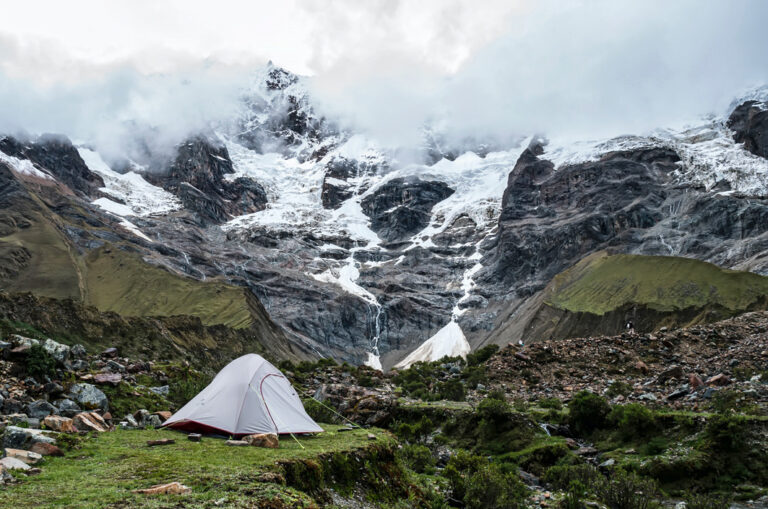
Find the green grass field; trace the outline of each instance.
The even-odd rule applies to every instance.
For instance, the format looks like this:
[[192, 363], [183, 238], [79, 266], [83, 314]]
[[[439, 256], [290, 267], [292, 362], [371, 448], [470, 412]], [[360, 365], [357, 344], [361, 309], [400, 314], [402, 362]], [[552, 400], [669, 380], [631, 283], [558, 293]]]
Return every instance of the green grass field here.
[[644, 305], [659, 311], [672, 311], [692, 307], [704, 307], [708, 305], [718, 305], [731, 310], [744, 310], [768, 294], [768, 278], [757, 274], [723, 269], [715, 265], [689, 258], [675, 257], [629, 255], [625, 254], [611, 255], [602, 252], [592, 255], [555, 277], [548, 290], [546, 301], [554, 307], [574, 312], [587, 312], [599, 315], [617, 309], [626, 304]]
[[[226, 446], [224, 440], [205, 437], [198, 443], [188, 441], [185, 434], [167, 430], [119, 430], [98, 435], [83, 441], [81, 449], [72, 449], [62, 458], [47, 458], [41, 465], [42, 473], [36, 476], [18, 475], [22, 482], [0, 489], [0, 507], [15, 508], [70, 507], [86, 508], [121, 507], [255, 507], [254, 502], [260, 497], [280, 497], [284, 500], [294, 500], [298, 508], [306, 494], [278, 484], [260, 482], [256, 479], [262, 473], [277, 470], [277, 461], [311, 460], [325, 453], [341, 452], [346, 453], [375, 444], [390, 444], [393, 439], [381, 430], [360, 429], [339, 433], [339, 426], [324, 425], [326, 432], [313, 437], [298, 437], [298, 443], [289, 436], [281, 437], [279, 449]], [[132, 490], [177, 481], [190, 487], [193, 492], [183, 495], [153, 495], [133, 494]], [[175, 438], [176, 444], [148, 448], [146, 440]], [[368, 440], [368, 432], [379, 437], [376, 441]]]

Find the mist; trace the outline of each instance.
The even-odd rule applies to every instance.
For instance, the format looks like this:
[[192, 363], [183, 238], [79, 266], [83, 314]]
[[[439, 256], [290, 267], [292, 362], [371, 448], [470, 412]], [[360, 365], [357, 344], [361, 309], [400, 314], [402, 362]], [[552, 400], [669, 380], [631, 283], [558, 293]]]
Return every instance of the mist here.
[[[744, 90], [768, 83], [768, 31], [763, 28], [768, 15], [768, 3], [757, 0], [719, 2], [712, 0], [643, 1], [599, 0], [567, 3], [548, 1], [489, 2], [475, 8], [472, 2], [457, 0], [446, 2], [377, 2], [362, 7], [359, 2], [334, 2], [324, 9], [309, 1], [296, 4], [305, 31], [299, 41], [295, 25], [290, 32], [292, 39], [280, 40], [277, 32], [255, 51], [242, 33], [242, 46], [225, 54], [193, 50], [159, 50], [147, 57], [145, 47], [100, 60], [70, 55], [51, 40], [26, 41], [23, 36], [0, 33], [0, 133], [60, 133], [93, 146], [109, 158], [130, 157], [143, 151], [166, 152], [187, 136], [230, 121], [238, 114], [242, 92], [272, 46], [288, 56], [286, 68], [311, 73], [310, 90], [320, 113], [348, 128], [365, 133], [388, 147], [414, 147], [422, 143], [424, 126], [432, 126], [453, 143], [468, 139], [505, 141], [534, 133], [563, 138], [590, 138], [642, 132], [691, 120], [708, 113], [725, 114], [728, 104]], [[242, 23], [245, 31], [248, 21], [227, 16], [227, 23]]]

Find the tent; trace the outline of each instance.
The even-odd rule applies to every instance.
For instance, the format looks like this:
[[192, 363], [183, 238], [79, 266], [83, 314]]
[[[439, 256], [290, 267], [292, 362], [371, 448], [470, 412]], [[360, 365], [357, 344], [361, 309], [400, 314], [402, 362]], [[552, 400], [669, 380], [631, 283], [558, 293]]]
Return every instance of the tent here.
[[284, 375], [275, 367], [259, 355], [249, 354], [232, 361], [220, 371], [209, 385], [165, 422], [164, 426], [189, 432], [214, 433], [241, 436], [257, 433], [273, 433], [282, 434], [323, 432], [322, 428], [308, 416], [298, 395]]

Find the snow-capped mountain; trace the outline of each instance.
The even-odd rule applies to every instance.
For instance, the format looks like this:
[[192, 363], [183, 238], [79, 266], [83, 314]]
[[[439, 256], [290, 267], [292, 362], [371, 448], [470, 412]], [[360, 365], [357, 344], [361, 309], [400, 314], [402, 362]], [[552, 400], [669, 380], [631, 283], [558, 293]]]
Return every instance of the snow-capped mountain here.
[[[439, 145], [436, 133], [425, 130], [424, 160], [420, 163], [399, 161], [396, 147], [384, 147], [360, 133], [346, 131], [316, 113], [306, 80], [270, 64], [255, 75], [252, 87], [243, 93], [243, 106], [239, 116], [183, 143], [159, 174], [135, 163], [117, 168], [89, 146], [76, 146], [84, 175], [57, 173], [54, 163], [35, 154], [47, 152], [45, 139], [27, 146], [0, 141], [0, 160], [22, 178], [59, 180], [89, 205], [89, 213], [103, 216], [145, 261], [200, 281], [219, 281], [250, 289], [292, 343], [304, 351], [382, 368], [450, 355], [464, 355], [479, 344], [525, 339], [534, 304], [555, 275], [598, 250], [694, 257], [728, 267], [768, 273], [766, 231], [768, 227], [768, 180], [765, 89], [735, 104], [732, 111], [682, 128], [662, 129], [645, 136], [568, 143], [531, 137], [507, 147], [482, 146], [469, 152]], [[64, 230], [70, 242], [87, 253], [94, 234]]]

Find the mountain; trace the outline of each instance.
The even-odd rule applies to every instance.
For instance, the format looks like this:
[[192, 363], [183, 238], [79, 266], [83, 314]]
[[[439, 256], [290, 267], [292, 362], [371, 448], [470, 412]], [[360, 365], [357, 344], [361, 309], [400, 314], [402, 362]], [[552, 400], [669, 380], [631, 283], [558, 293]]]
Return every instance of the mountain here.
[[[649, 135], [566, 143], [532, 136], [506, 146], [470, 142], [450, 147], [433, 128], [425, 131], [420, 163], [403, 162], [398, 148], [385, 147], [316, 113], [308, 80], [270, 64], [255, 74], [251, 87], [243, 91], [241, 112], [229, 121], [193, 135], [175, 147], [171, 156], [148, 153], [146, 159], [112, 161], [91, 147], [49, 135], [26, 141], [7, 136], [0, 141], [0, 249], [7, 261], [0, 274], [0, 288], [11, 293], [27, 291], [58, 299], [71, 299], [126, 316], [192, 316], [207, 326], [258, 328], [255, 341], [281, 356], [323, 356], [387, 369], [408, 357], [411, 361], [517, 339], [536, 340], [538, 334], [570, 335], [583, 326], [568, 321], [569, 327], [522, 336], [531, 319], [549, 308], [569, 314], [585, 311], [557, 306], [551, 290], [554, 278], [568, 269], [587, 266], [618, 285], [627, 278], [620, 271], [593, 267], [596, 253], [685, 258], [758, 274], [768, 273], [767, 213], [766, 89], [740, 98], [723, 117], [710, 117], [686, 128], [659, 130]], [[653, 330], [670, 317], [650, 314], [636, 325]], [[616, 333], [624, 318], [600, 323], [600, 333]], [[648, 304], [630, 299], [616, 307]], [[716, 301], [698, 305], [700, 314]]]

